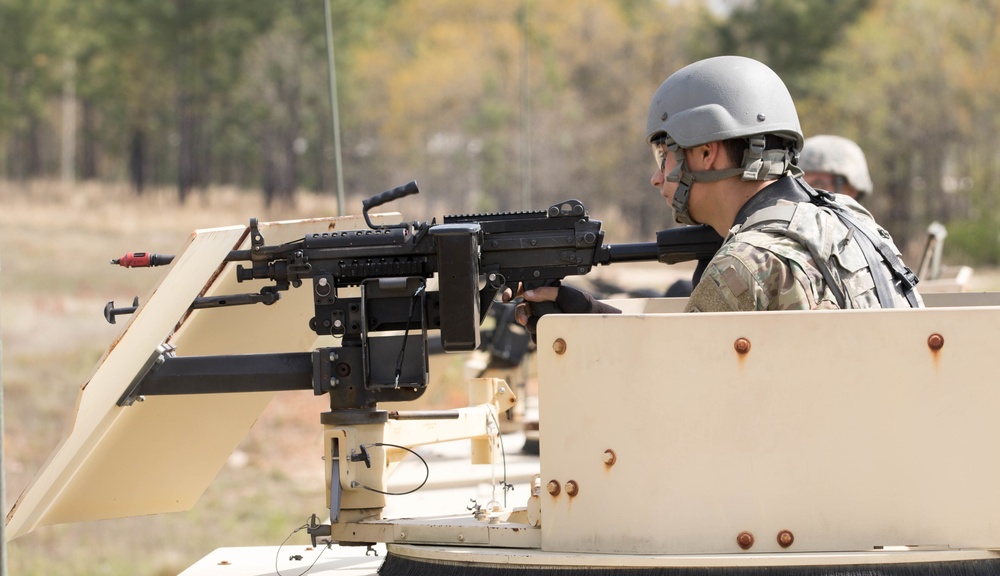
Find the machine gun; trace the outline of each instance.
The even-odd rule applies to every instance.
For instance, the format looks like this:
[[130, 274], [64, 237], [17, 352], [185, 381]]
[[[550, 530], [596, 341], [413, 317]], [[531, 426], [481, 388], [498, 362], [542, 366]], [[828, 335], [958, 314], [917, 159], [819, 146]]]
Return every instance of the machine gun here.
[[367, 230], [317, 232], [285, 244], [267, 245], [255, 219], [250, 220], [251, 249], [231, 251], [226, 261], [246, 263], [237, 265], [237, 281], [270, 280], [259, 292], [195, 299], [191, 308], [208, 308], [260, 303], [271, 305], [279, 300], [281, 292], [310, 283], [315, 313], [308, 325], [317, 335], [337, 337], [341, 345], [300, 353], [205, 357], [177, 357], [167, 348], [149, 362], [148, 369], [133, 382], [119, 400], [119, 405], [128, 405], [141, 396], [153, 395], [313, 389], [316, 395], [329, 394], [332, 413], [371, 412], [378, 402], [415, 400], [423, 393], [428, 381], [428, 331], [439, 330], [441, 345], [446, 352], [469, 351], [480, 346], [480, 327], [497, 295], [505, 288], [554, 286], [568, 276], [588, 274], [595, 265], [651, 260], [672, 263], [708, 258], [718, 249], [722, 239], [708, 226], [680, 227], [658, 233], [656, 242], [604, 246], [600, 221], [590, 219], [583, 204], [577, 200], [562, 201], [543, 211], [445, 216], [442, 223], [414, 221], [388, 225], [373, 225], [368, 210], [419, 191], [414, 181], [363, 201]]

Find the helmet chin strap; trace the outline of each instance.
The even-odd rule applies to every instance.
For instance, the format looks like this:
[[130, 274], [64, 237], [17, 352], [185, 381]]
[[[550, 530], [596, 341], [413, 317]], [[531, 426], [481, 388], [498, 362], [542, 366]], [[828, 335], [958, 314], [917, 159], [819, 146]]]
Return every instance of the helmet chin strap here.
[[750, 146], [745, 154], [741, 168], [735, 168], [694, 172], [688, 171], [684, 151], [673, 139], [668, 137], [665, 143], [675, 156], [675, 167], [665, 179], [670, 182], [677, 182], [678, 186], [674, 194], [672, 205], [676, 222], [683, 224], [700, 224], [691, 217], [688, 209], [691, 186], [696, 181], [709, 183], [739, 176], [745, 181], [760, 181], [777, 179], [790, 172], [794, 176], [803, 172], [791, 162], [791, 154], [785, 150], [764, 150], [765, 141], [763, 136], [750, 137]]
[[744, 170], [740, 168], [694, 172], [688, 171], [683, 149], [679, 147], [672, 138], [668, 138], [666, 144], [673, 153], [675, 160], [675, 167], [665, 179], [670, 182], [677, 182], [678, 186], [675, 191], [672, 203], [675, 219], [678, 223], [691, 225], [700, 223], [692, 218], [688, 210], [691, 186], [695, 181], [704, 182], [715, 182], [744, 174]]
[[675, 221], [681, 224], [693, 225], [698, 224], [690, 215], [688, 211], [688, 207], [691, 185], [693, 182], [693, 174], [683, 169], [683, 164], [684, 160], [682, 159], [676, 165], [673, 171], [667, 176], [667, 180], [673, 182], [678, 182], [678, 186], [674, 193], [672, 204]]

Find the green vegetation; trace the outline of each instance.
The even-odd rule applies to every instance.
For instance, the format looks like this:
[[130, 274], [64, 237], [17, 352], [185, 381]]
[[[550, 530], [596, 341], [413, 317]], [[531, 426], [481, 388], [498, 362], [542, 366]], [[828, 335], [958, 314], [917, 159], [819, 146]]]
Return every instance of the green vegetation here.
[[1000, 222], [993, 220], [960, 222], [949, 229], [945, 246], [944, 259], [948, 262], [958, 264], [963, 262], [987, 264], [991, 266], [1000, 265]]

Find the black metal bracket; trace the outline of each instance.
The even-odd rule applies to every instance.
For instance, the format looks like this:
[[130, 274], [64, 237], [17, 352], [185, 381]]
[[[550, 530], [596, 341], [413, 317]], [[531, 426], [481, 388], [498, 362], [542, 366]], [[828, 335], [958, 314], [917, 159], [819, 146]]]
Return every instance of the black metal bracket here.
[[[371, 338], [368, 343], [374, 359], [363, 356], [361, 346], [321, 348], [310, 352], [232, 355], [217, 355], [184, 357], [176, 356], [174, 347], [165, 343], [156, 349], [118, 400], [117, 405], [125, 407], [144, 400], [146, 396], [267, 392], [311, 390], [317, 395], [330, 394], [330, 405], [333, 410], [372, 407], [378, 402], [414, 400], [424, 393], [427, 384], [426, 351], [424, 336], [418, 333], [408, 336], [390, 336]], [[405, 385], [395, 386], [396, 366], [401, 366]], [[401, 346], [407, 352], [400, 357]]]
[[159, 347], [118, 401], [118, 406], [130, 406], [136, 401], [141, 401], [147, 396], [191, 394], [203, 394], [303, 390], [313, 390], [313, 361], [311, 352], [264, 354], [179, 357], [174, 355], [174, 348], [167, 343]]

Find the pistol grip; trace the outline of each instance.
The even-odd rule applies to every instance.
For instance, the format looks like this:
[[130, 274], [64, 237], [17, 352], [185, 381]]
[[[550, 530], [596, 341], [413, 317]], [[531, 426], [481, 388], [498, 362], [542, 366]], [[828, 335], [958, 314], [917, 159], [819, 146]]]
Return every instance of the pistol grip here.
[[554, 302], [550, 301], [544, 301], [542, 302], [528, 302], [530, 311], [532, 316], [539, 318], [547, 314], [554, 313], [563, 313], [562, 309]]

